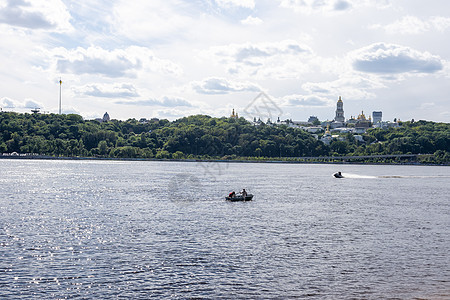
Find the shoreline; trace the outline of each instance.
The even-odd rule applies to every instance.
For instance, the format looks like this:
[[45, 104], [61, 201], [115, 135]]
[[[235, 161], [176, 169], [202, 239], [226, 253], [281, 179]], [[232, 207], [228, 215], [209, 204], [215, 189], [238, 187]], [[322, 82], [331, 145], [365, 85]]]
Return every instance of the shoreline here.
[[[82, 161], [86, 160], [111, 161], [146, 161], [169, 162], [193, 162], [216, 163], [268, 163], [291, 164], [321, 164], [344, 165], [403, 165], [426, 166], [450, 166], [450, 164], [432, 164], [422, 163], [415, 161], [387, 162], [378, 162], [352, 161], [346, 161], [341, 157], [322, 157], [313, 158], [309, 157], [301, 158], [296, 158], [300, 160], [286, 160], [266, 159], [258, 160], [232, 159], [228, 160], [220, 159], [167, 159], [145, 158], [120, 158], [98, 157], [67, 157], [63, 156], [59, 157], [42, 155], [25, 155], [0, 155], [0, 159], [9, 159], [42, 160], [78, 160]], [[380, 158], [380, 156], [361, 156], [365, 159], [370, 158]], [[408, 157], [416, 156], [418, 155], [404, 155]], [[354, 156], [353, 159], [357, 159], [362, 157]], [[316, 161], [321, 159], [324, 161]]]

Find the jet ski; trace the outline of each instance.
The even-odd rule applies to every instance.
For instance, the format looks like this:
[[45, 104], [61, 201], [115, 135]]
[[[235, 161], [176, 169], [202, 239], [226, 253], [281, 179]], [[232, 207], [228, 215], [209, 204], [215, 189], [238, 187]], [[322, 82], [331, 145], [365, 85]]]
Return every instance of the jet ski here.
[[338, 172], [333, 174], [334, 177], [337, 178], [344, 178], [344, 177], [340, 171]]

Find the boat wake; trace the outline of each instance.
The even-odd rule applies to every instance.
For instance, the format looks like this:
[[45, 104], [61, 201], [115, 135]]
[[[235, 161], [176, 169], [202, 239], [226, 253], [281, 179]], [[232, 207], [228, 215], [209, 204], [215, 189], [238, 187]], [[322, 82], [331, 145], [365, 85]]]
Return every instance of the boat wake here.
[[356, 174], [346, 173], [344, 173], [342, 174], [344, 178], [365, 179], [370, 179], [377, 178], [377, 176], [364, 175]]
[[450, 176], [422, 176], [404, 175], [387, 175], [385, 176], [379, 176], [376, 178], [450, 178]]
[[342, 173], [343, 177], [343, 178], [362, 179], [367, 179], [386, 178], [450, 178], [450, 176], [428, 176], [400, 175], [382, 175], [378, 176], [366, 175], [347, 173]]

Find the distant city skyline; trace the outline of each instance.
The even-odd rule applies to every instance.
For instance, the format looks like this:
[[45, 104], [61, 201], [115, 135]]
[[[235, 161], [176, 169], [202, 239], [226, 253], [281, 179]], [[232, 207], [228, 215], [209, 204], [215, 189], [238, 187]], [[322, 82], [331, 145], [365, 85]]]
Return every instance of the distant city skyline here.
[[[329, 120], [329, 118], [323, 119], [320, 118], [316, 115], [311, 115], [306, 119], [317, 118], [319, 121], [324, 122], [330, 121], [345, 122], [351, 119], [356, 119], [360, 115], [364, 113], [364, 110], [357, 114], [351, 115], [348, 117], [346, 117], [344, 112], [338, 114], [338, 111], [343, 109], [343, 102], [340, 96], [337, 103], [338, 109], [334, 118]], [[40, 107], [36, 107], [32, 109], [27, 108], [23, 108], [16, 111], [12, 108], [9, 110], [5, 110], [5, 112], [30, 113], [42, 113], [47, 114], [51, 112], [45, 111], [41, 111]], [[262, 122], [269, 121], [275, 121], [275, 118], [271, 118], [267, 116], [265, 120], [263, 116], [257, 116], [257, 114], [252, 115], [248, 113], [244, 113], [243, 117], [249, 120], [249, 121], [257, 119]], [[94, 118], [98, 121], [103, 122], [111, 120], [108, 112], [104, 112], [103, 117]], [[382, 120], [382, 111], [374, 111], [367, 116], [371, 119], [372, 114], [376, 113], [380, 121], [391, 121], [389, 120]], [[235, 118], [241, 117], [238, 111], [233, 108], [232, 112], [230, 117]], [[130, 117], [139, 120], [156, 119], [153, 117], [142, 117]], [[336, 117], [340, 114], [342, 120], [337, 121]], [[307, 121], [305, 120], [295, 120], [291, 119], [285, 119], [283, 120], [302, 121]], [[227, 115], [222, 116], [217, 117], [227, 117]], [[277, 117], [278, 121], [280, 121], [280, 117]], [[190, 115], [186, 115], [179, 118], [185, 117]], [[1, 107], [0, 106], [0, 111], [3, 111]], [[57, 113], [61, 114], [61, 110]], [[396, 120], [398, 118], [393, 118]], [[403, 121], [408, 121], [407, 119]], [[72, 113], [79, 114], [74, 112]], [[401, 121], [400, 119], [397, 120]], [[283, 115], [283, 113], [280, 114]]]
[[342, 96], [346, 118], [357, 115], [363, 110], [368, 115], [375, 111], [382, 111], [384, 120], [426, 120], [450, 123], [450, 47], [446, 41], [450, 33], [450, 2], [442, 0], [423, 1], [415, 0], [306, 0], [302, 1], [272, 0], [198, 0], [110, 1], [100, 0], [71, 2], [60, 0], [7, 1], [0, 2], [0, 57], [2, 64], [0, 75], [0, 107], [5, 111], [29, 112], [38, 107], [44, 112], [58, 113], [61, 100], [61, 113], [77, 113], [88, 119], [101, 118], [106, 110], [113, 119], [165, 118], [172, 120], [188, 115], [205, 114], [216, 117], [228, 116], [233, 108], [241, 114], [261, 91], [267, 94], [282, 112], [281, 119], [306, 120], [313, 114], [321, 120], [334, 119], [337, 99]]

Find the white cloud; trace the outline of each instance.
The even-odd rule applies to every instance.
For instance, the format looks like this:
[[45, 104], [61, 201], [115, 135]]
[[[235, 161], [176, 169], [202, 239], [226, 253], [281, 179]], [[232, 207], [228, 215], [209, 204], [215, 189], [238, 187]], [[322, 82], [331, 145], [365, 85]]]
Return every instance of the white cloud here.
[[24, 108], [39, 108], [43, 107], [43, 105], [42, 103], [37, 101], [33, 99], [25, 99], [25, 101], [23, 105]]
[[242, 24], [247, 25], [259, 25], [263, 23], [263, 22], [260, 18], [256, 17], [248, 16], [246, 19], [242, 20], [241, 21]]
[[6, 97], [2, 97], [4, 98], [1, 98], [0, 106], [3, 108], [15, 108], [17, 105], [15, 100]]
[[11, 0], [3, 1], [0, 7], [0, 23], [8, 24], [12, 26], [30, 29], [38, 29], [61, 32], [65, 32], [73, 29], [70, 23], [71, 16], [67, 8], [63, 2], [59, 0], [23, 0], [17, 1]]
[[207, 53], [212, 59], [225, 66], [227, 70], [230, 74], [260, 78], [296, 78], [300, 74], [309, 71], [309, 62], [314, 56], [312, 51], [309, 47], [302, 45], [295, 41], [291, 40], [286, 40], [281, 42], [250, 44], [251, 43], [239, 44], [233, 44], [225, 46], [213, 47]]
[[237, 92], [256, 92], [262, 90], [258, 85], [248, 82], [240, 82], [242, 81], [237, 82], [231, 81], [224, 78], [215, 78], [211, 77], [206, 79], [202, 81], [195, 81], [190, 84], [191, 88], [196, 92], [200, 94], [227, 94]]
[[191, 103], [185, 99], [178, 97], [172, 97], [164, 96], [160, 100], [156, 99], [136, 100], [129, 100], [117, 101], [114, 103], [119, 104], [127, 105], [146, 106], [150, 106], [171, 107], [192, 107]]
[[26, 99], [23, 101], [16, 100], [6, 97], [4, 97], [0, 99], [0, 107], [9, 109], [18, 108], [22, 109], [27, 108], [33, 109], [36, 108], [42, 108], [43, 104], [33, 99]]
[[291, 9], [296, 12], [304, 14], [323, 13], [330, 13], [343, 12], [351, 10], [355, 8], [366, 7], [373, 7], [379, 9], [383, 9], [387, 8], [391, 6], [390, 0], [279, 0], [281, 7]]
[[317, 12], [323, 12], [342, 11], [346, 10], [351, 9], [352, 5], [351, 1], [341, 0], [323, 0], [319, 1], [315, 0], [280, 0], [280, 6], [286, 8], [292, 9], [297, 12], [305, 14], [309, 14]]
[[423, 20], [416, 16], [405, 16], [400, 19], [390, 24], [385, 25], [377, 24], [370, 26], [371, 29], [381, 29], [385, 30], [389, 34], [421, 34], [433, 30], [443, 32], [450, 27], [450, 18], [442, 17], [432, 17], [427, 20]]
[[353, 68], [358, 71], [370, 73], [385, 74], [418, 73], [434, 73], [443, 69], [443, 63], [440, 57], [433, 55], [428, 52], [420, 52], [411, 48], [394, 44], [376, 43], [355, 51], [350, 54], [352, 61]]
[[113, 19], [112, 23], [117, 32], [131, 39], [139, 40], [164, 39], [176, 36], [182, 32], [192, 24], [193, 18], [188, 16], [188, 5], [179, 1], [171, 0], [134, 1], [133, 1], [119, 0], [113, 5]]
[[316, 95], [332, 97], [343, 95], [346, 99], [353, 100], [372, 99], [376, 97], [373, 90], [386, 87], [378, 78], [371, 78], [367, 76], [359, 76], [356, 74], [347, 74], [336, 80], [312, 83], [306, 83], [302, 85], [303, 89], [311, 94]]
[[405, 16], [400, 20], [384, 27], [387, 33], [413, 34], [417, 34], [422, 33], [428, 30], [429, 30], [429, 24], [425, 22], [414, 16]]
[[74, 92], [79, 96], [89, 96], [111, 98], [121, 98], [138, 97], [139, 95], [134, 85], [129, 83], [122, 83], [106, 84], [96, 83], [94, 84], [89, 84], [82, 86], [73, 88]]
[[420, 106], [421, 109], [428, 109], [433, 108], [437, 105], [433, 102], [425, 102], [427, 103], [422, 103]]
[[168, 60], [160, 59], [155, 56], [152, 51], [147, 48], [134, 46], [131, 46], [125, 49], [116, 49], [110, 51], [99, 47], [79, 48], [72, 50], [68, 50], [64, 48], [57, 48], [52, 50], [49, 54], [49, 60], [54, 62], [54, 69], [55, 73], [83, 75], [86, 74], [100, 75], [111, 78], [124, 77], [135, 77], [139, 71], [146, 71], [177, 75], [181, 75], [181, 68]]
[[175, 120], [178, 119], [191, 115], [198, 114], [205, 114], [212, 115], [210, 110], [209, 112], [201, 110], [200, 111], [198, 107], [191, 107], [193, 108], [185, 107], [181, 108], [175, 107], [171, 107], [173, 108], [164, 108], [155, 110], [153, 116], [163, 119]]
[[252, 9], [255, 7], [255, 1], [253, 0], [215, 0], [215, 1], [219, 6], [224, 7], [240, 7]]
[[[31, 97], [42, 100], [47, 110], [57, 111], [59, 76], [63, 78], [63, 105], [72, 106], [85, 115], [103, 114], [105, 110], [119, 118], [139, 117], [157, 113], [158, 109], [181, 116], [189, 114], [206, 113], [218, 116], [229, 114], [230, 107], [240, 110], [246, 105], [252, 93], [263, 90], [294, 105], [285, 106], [294, 119], [303, 119], [310, 114], [333, 113], [334, 109], [319, 105], [321, 99], [336, 101], [339, 96], [362, 109], [371, 104], [395, 117], [447, 120], [438, 114], [442, 111], [449, 111], [448, 102], [450, 70], [450, 49], [445, 39], [450, 27], [450, 2], [442, 1], [425, 5], [419, 1], [357, 0], [281, 0], [272, 1], [200, 0], [104, 1], [28, 0], [0, 0], [0, 79], [1, 85], [0, 98], [7, 96], [0, 104], [25, 107], [25, 100]], [[419, 108], [422, 102], [436, 103], [425, 112]], [[191, 106], [179, 106], [184, 98], [196, 100]], [[177, 95], [164, 99], [163, 95]], [[399, 107], [410, 107], [399, 112]], [[382, 10], [391, 4], [392, 9]], [[120, 100], [125, 104], [115, 104]]]
[[352, 5], [349, 1], [341, 0], [337, 0], [339, 1], [335, 1], [333, 5], [333, 10], [338, 11], [342, 11], [350, 9], [352, 6]]
[[299, 95], [293, 94], [295, 95], [290, 95], [286, 96], [281, 99], [284, 106], [307, 107], [329, 107], [333, 105], [333, 102], [331, 101], [327, 98], [315, 95]]
[[438, 17], [432, 17], [429, 22], [430, 22], [435, 29], [442, 32], [450, 28], [450, 17], [442, 17], [436, 16]]
[[[450, 111], [441, 111], [440, 110], [439, 115], [442, 120], [449, 120], [450, 118]], [[434, 117], [433, 119], [435, 119]]]

